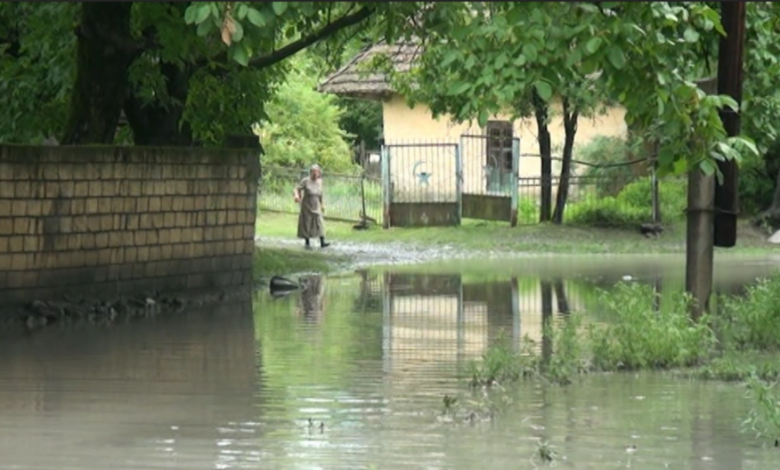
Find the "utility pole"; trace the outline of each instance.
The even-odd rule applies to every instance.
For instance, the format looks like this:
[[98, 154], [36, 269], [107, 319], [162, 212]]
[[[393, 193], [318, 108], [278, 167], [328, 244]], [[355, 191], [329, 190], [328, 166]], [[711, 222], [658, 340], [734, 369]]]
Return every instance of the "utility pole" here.
[[[713, 264], [714, 246], [733, 247], [736, 242], [736, 227], [738, 207], [738, 196], [737, 191], [738, 171], [736, 162], [718, 162], [718, 169], [724, 175], [723, 185], [717, 185], [714, 176], [706, 176], [698, 167], [689, 171], [687, 228], [686, 247], [686, 289], [692, 296], [695, 302], [690, 313], [695, 321], [708, 310], [713, 281]], [[721, 38], [719, 48], [717, 90], [705, 89], [708, 94], [716, 91], [720, 94], [732, 96], [739, 105], [741, 101], [745, 14], [745, 2], [721, 2], [721, 20], [727, 36]], [[740, 130], [740, 113], [724, 109], [719, 113], [728, 136], [737, 136]]]
[[[718, 65], [718, 94], [731, 96], [740, 107], [742, 98], [743, 65], [746, 7], [744, 0], [737, 2], [721, 2], [721, 20], [727, 35], [720, 38]], [[729, 248], [735, 246], [737, 237], [738, 193], [738, 167], [735, 161], [718, 161], [717, 166], [723, 177], [723, 183], [715, 188], [715, 196], [714, 246]], [[739, 112], [723, 108], [719, 114], [728, 136], [738, 136], [741, 128], [741, 118]]]

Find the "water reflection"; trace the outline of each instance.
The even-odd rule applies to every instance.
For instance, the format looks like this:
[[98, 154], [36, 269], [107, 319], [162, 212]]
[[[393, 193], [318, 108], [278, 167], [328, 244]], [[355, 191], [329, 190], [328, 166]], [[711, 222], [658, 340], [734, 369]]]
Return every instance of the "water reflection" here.
[[222, 440], [221, 430], [252, 415], [257, 378], [250, 298], [205, 311], [194, 311], [184, 317], [162, 317], [153, 321], [142, 321], [106, 328], [59, 329], [53, 326], [33, 336], [4, 338], [0, 346], [0, 468], [120, 468], [140, 465], [149, 468], [181, 462], [199, 462], [201, 467], [213, 467], [231, 447]]
[[310, 275], [302, 277], [301, 282], [303, 289], [300, 295], [300, 307], [301, 317], [306, 321], [312, 323], [320, 323], [324, 314], [324, 276], [320, 275]]
[[[625, 266], [596, 272], [565, 266], [536, 273], [529, 264], [520, 272], [473, 275], [466, 270], [433, 273], [360, 271], [354, 275], [332, 277], [310, 276], [300, 280], [305, 288], [279, 300], [261, 291], [254, 299], [213, 310], [105, 329], [45, 330], [39, 335], [0, 342], [0, 469], [213, 468], [316, 469], [531, 468], [537, 439], [547, 439], [559, 455], [558, 468], [776, 469], [776, 450], [762, 450], [738, 430], [746, 409], [739, 386], [674, 380], [661, 375], [597, 374], [567, 388], [528, 382], [506, 392], [511, 402], [495, 421], [470, 423], [441, 420], [442, 398], [446, 393], [468, 404], [483, 399], [480, 391], [471, 395], [457, 371], [502, 335], [518, 342], [524, 334], [551, 348], [542, 337], [542, 326], [580, 310], [597, 319], [596, 293], [627, 273], [666, 294], [681, 289], [681, 277], [668, 276], [665, 268], [628, 270]], [[734, 289], [755, 274], [719, 284]]]

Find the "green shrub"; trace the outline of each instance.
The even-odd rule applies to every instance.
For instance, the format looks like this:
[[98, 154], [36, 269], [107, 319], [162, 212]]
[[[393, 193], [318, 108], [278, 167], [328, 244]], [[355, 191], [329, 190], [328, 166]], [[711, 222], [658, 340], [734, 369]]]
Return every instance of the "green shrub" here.
[[[650, 177], [644, 177], [626, 185], [616, 197], [608, 196], [602, 197], [592, 196], [567, 207], [566, 217], [568, 221], [577, 224], [596, 227], [615, 228], [627, 228], [651, 221], [652, 217], [652, 186]], [[684, 219], [684, 210], [687, 204], [687, 185], [685, 181], [673, 179], [659, 181], [659, 199], [662, 221], [669, 222], [674, 222]]]
[[743, 430], [753, 432], [757, 439], [764, 439], [773, 443], [775, 447], [780, 446], [780, 394], [776, 387], [778, 382], [768, 382], [753, 376], [747, 382], [747, 391], [746, 396], [751, 402], [751, 408], [746, 419], [743, 423]]
[[298, 58], [293, 69], [272, 100], [266, 107], [268, 120], [260, 124], [258, 129], [265, 152], [263, 159], [264, 165], [292, 168], [304, 168], [314, 163], [319, 163], [325, 172], [344, 173], [354, 173], [360, 168], [353, 163], [352, 148], [348, 142], [350, 136], [339, 127], [343, 112], [336, 104], [336, 97], [316, 91], [317, 74], [305, 58]]
[[761, 279], [755, 284], [749, 287], [744, 297], [723, 298], [724, 306], [719, 325], [724, 331], [724, 335], [729, 344], [738, 349], [767, 350], [775, 351], [780, 350], [780, 273], [766, 279]]
[[566, 211], [566, 219], [574, 224], [606, 228], [626, 228], [647, 222], [646, 211], [642, 209], [627, 205], [615, 197], [607, 196], [605, 197], [589, 197], [568, 207]]
[[607, 324], [589, 325], [588, 335], [592, 350], [593, 366], [601, 370], [616, 370], [659, 369], [691, 366], [708, 354], [714, 344], [715, 338], [705, 315], [697, 324], [693, 322], [688, 313], [688, 297], [681, 294], [676, 296], [673, 301], [656, 311], [654, 304], [655, 294], [651, 286], [637, 283], [619, 283], [614, 290], [602, 293], [600, 305], [614, 320]]

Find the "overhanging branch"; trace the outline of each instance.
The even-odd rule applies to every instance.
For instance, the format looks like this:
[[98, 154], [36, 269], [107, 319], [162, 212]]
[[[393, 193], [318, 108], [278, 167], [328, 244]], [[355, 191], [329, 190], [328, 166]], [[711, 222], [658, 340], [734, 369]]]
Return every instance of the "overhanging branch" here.
[[357, 24], [368, 18], [373, 14], [375, 10], [369, 7], [363, 7], [358, 11], [350, 15], [344, 16], [333, 22], [328, 24], [318, 31], [312, 34], [290, 44], [268, 55], [263, 56], [250, 60], [249, 66], [255, 68], [263, 68], [271, 66], [332, 35], [343, 29]]
[[[364, 7], [354, 13], [345, 15], [334, 21], [326, 25], [317, 31], [267, 55], [261, 56], [250, 60], [248, 66], [252, 68], [260, 69], [269, 67], [290, 57], [304, 49], [348, 27], [358, 24], [371, 16], [376, 10], [371, 7]], [[227, 64], [229, 60], [225, 51], [212, 61], [221, 64]], [[220, 75], [226, 73], [227, 69], [221, 68], [222, 69], [212, 71], [212, 75]]]

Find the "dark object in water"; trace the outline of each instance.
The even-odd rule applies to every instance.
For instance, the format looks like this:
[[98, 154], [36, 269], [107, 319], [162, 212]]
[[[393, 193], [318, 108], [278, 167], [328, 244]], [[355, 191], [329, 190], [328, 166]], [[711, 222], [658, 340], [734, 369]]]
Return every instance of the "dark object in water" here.
[[664, 229], [662, 225], [654, 223], [644, 223], [640, 225], [640, 233], [648, 237], [658, 237], [663, 233]]
[[286, 295], [301, 288], [300, 285], [294, 281], [280, 276], [273, 276], [270, 281], [269, 289], [271, 294], [275, 296], [281, 296]]

